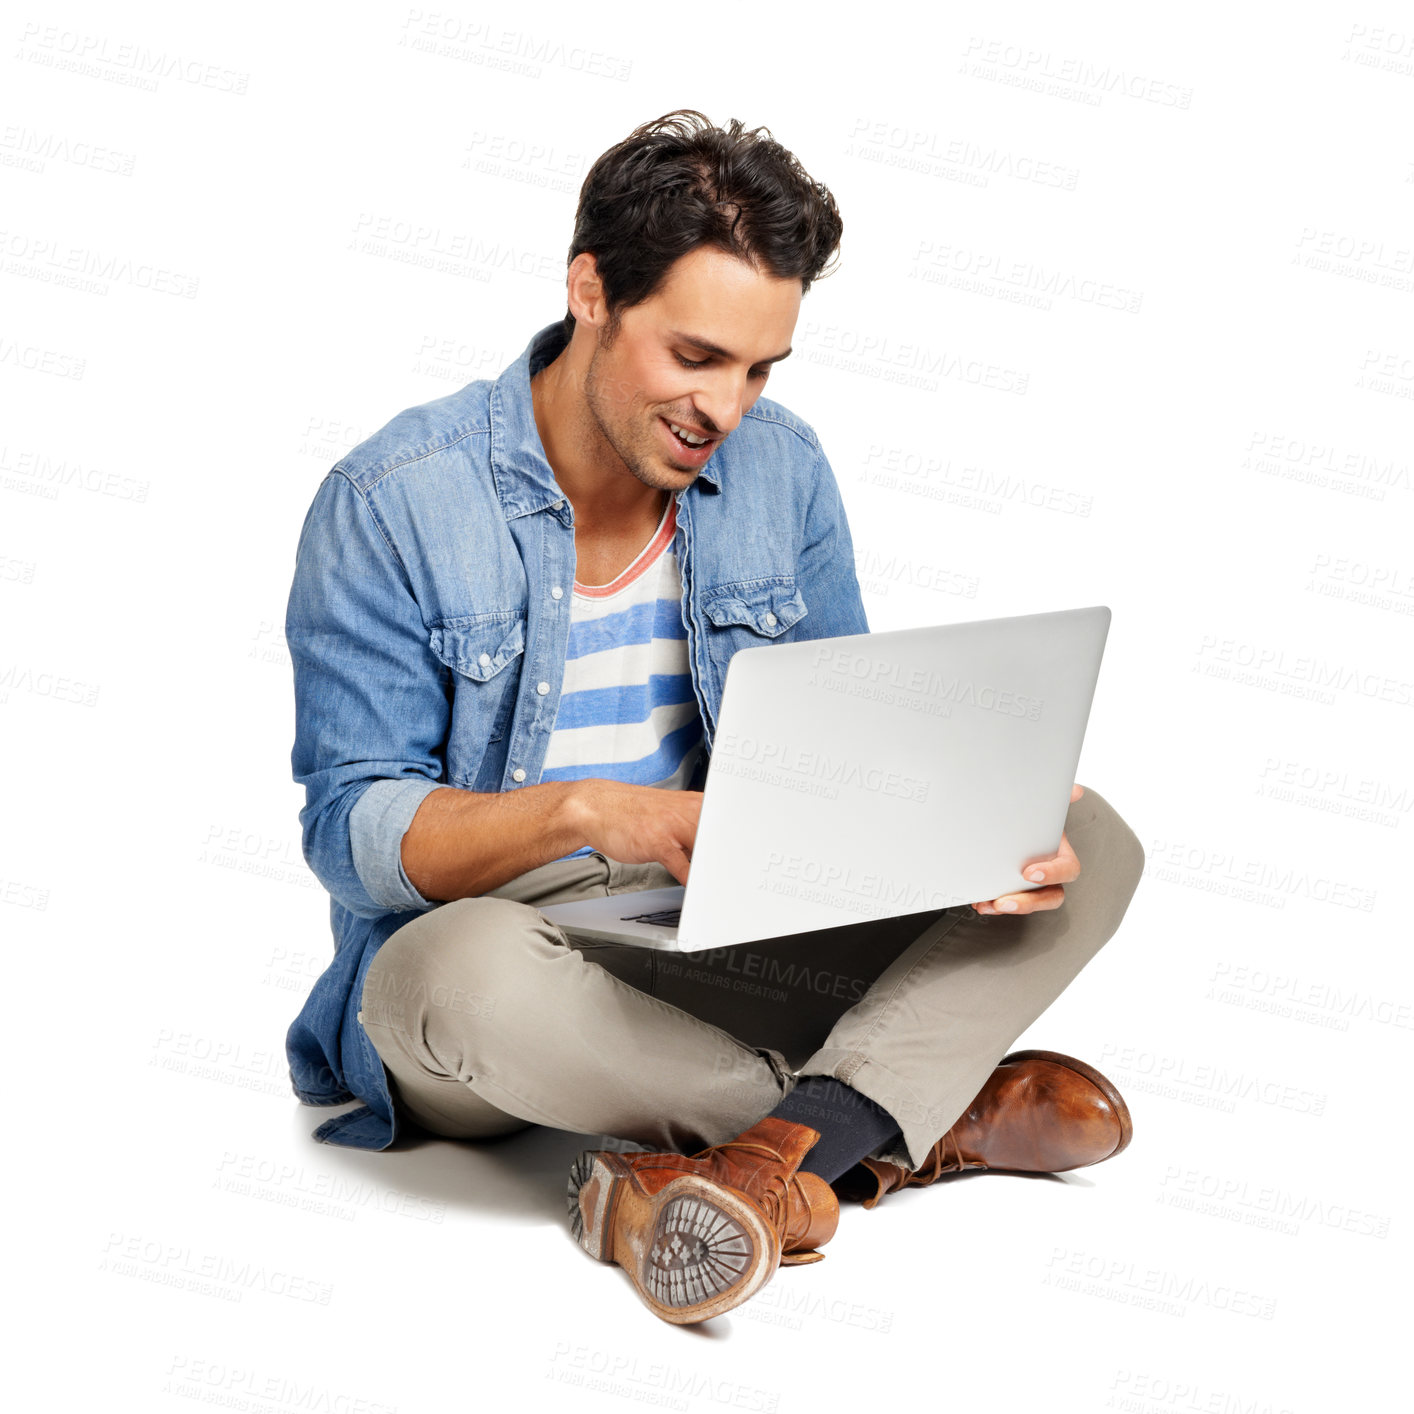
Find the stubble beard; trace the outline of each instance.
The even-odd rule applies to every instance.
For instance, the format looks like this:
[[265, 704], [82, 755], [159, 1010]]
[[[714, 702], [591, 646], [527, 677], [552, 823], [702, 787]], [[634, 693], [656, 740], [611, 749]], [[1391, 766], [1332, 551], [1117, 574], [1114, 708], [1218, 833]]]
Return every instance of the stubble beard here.
[[658, 467], [661, 456], [657, 446], [656, 429], [649, 427], [641, 428], [630, 418], [618, 425], [608, 416], [613, 401], [603, 393], [600, 360], [606, 346], [601, 337], [593, 352], [584, 382], [584, 399], [586, 408], [598, 433], [634, 476], [644, 485], [674, 493], [678, 487]]

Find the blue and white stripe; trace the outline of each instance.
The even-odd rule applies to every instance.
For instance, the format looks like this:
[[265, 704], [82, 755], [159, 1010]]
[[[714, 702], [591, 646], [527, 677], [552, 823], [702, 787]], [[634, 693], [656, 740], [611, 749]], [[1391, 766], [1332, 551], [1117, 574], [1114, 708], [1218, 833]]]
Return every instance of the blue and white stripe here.
[[[704, 746], [703, 724], [692, 686], [681, 603], [682, 589], [673, 543], [676, 504], [670, 496], [658, 529], [638, 557], [607, 586], [574, 585], [562, 693], [540, 780], [546, 782], [596, 777], [667, 789], [683, 789], [692, 777]], [[577, 858], [592, 852], [588, 844], [561, 858]]]

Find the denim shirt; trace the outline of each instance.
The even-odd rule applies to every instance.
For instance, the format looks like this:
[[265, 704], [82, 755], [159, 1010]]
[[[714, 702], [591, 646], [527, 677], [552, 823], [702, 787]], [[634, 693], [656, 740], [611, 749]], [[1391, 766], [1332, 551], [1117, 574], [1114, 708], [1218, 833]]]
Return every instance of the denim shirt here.
[[[566, 340], [559, 322], [542, 329], [503, 374], [402, 412], [333, 466], [315, 492], [300, 533], [285, 628], [293, 668], [295, 703], [294, 779], [307, 791], [300, 817], [304, 858], [328, 892], [335, 953], [286, 1035], [292, 1089], [309, 1106], [364, 1102], [319, 1126], [315, 1138], [351, 1147], [384, 1149], [398, 1128], [382, 1063], [357, 1017], [366, 971], [385, 939], [419, 912], [440, 906], [414, 889], [401, 864], [401, 840], [424, 796], [444, 785], [477, 792], [509, 792], [538, 783], [560, 700], [576, 564], [574, 515], [543, 452], [533, 414], [530, 377], [563, 349]], [[691, 789], [705, 778], [727, 664], [741, 647], [869, 632], [855, 571], [851, 535], [834, 475], [811, 426], [762, 396], [676, 498], [676, 549], [683, 587], [682, 611], [694, 690], [704, 723], [704, 755]]]

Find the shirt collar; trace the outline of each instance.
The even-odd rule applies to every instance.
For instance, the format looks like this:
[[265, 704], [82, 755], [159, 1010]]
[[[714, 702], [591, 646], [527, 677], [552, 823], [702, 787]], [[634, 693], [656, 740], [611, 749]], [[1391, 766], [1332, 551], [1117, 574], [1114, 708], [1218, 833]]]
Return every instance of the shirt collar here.
[[[538, 330], [517, 359], [494, 381], [490, 397], [490, 460], [498, 492], [507, 520], [555, 506], [565, 497], [546, 458], [535, 421], [530, 382], [532, 375], [562, 353], [567, 341], [562, 320]], [[721, 491], [719, 469], [712, 464], [720, 458], [720, 447], [717, 455], [700, 470], [689, 491], [705, 481], [713, 492]]]

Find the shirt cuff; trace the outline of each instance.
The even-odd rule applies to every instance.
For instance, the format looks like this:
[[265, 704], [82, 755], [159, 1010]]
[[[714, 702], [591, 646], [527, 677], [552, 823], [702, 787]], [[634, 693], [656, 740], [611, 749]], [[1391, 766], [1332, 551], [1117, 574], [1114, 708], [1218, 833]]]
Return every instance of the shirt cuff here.
[[355, 871], [372, 901], [391, 910], [427, 910], [436, 905], [422, 896], [409, 881], [401, 861], [401, 842], [423, 799], [443, 784], [428, 779], [376, 779], [365, 789], [349, 813], [350, 846]]

